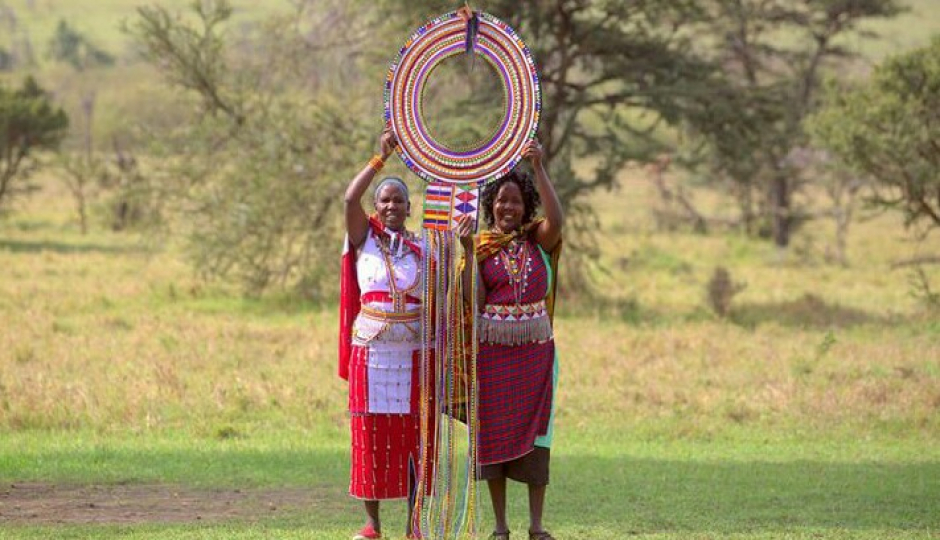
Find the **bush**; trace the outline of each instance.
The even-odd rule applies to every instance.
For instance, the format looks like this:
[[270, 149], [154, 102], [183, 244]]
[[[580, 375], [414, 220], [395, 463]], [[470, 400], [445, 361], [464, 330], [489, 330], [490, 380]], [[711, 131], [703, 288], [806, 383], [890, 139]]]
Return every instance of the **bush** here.
[[715, 269], [707, 285], [707, 297], [710, 308], [720, 317], [724, 318], [729, 314], [732, 302], [735, 296], [746, 288], [746, 283], [736, 283], [733, 281], [729, 271], [722, 266], [715, 267]]

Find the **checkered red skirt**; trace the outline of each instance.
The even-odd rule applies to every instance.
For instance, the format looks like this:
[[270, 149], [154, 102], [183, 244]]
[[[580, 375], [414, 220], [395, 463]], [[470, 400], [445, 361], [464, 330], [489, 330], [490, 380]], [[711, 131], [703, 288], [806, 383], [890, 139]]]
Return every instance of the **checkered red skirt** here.
[[484, 465], [509, 461], [531, 452], [534, 448], [536, 438], [547, 433], [551, 416], [553, 386], [554, 340], [542, 343], [512, 346], [481, 343], [478, 354], [479, 402], [479, 441], [480, 463]]

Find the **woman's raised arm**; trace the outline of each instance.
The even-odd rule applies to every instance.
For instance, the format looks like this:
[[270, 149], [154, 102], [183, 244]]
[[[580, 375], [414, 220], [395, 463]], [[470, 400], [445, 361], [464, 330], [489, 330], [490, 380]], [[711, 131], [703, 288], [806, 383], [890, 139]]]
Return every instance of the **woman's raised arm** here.
[[361, 199], [376, 175], [384, 165], [385, 160], [390, 156], [397, 144], [397, 139], [388, 124], [380, 137], [380, 154], [375, 155], [350, 183], [346, 190], [344, 199], [345, 211], [346, 231], [352, 246], [359, 246], [364, 242], [368, 229], [368, 217], [361, 203]]

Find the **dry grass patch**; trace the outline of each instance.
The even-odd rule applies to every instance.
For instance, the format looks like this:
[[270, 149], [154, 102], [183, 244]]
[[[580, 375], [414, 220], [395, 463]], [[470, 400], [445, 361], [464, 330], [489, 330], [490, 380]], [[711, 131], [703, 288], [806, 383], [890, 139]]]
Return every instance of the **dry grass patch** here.
[[[708, 437], [741, 427], [769, 434], [858, 430], [875, 436], [937, 436], [940, 399], [940, 324], [910, 296], [904, 274], [887, 270], [891, 260], [910, 255], [900, 227], [891, 216], [856, 225], [850, 255], [866, 263], [846, 268], [779, 260], [765, 243], [737, 236], [660, 233], [647, 228], [644, 202], [651, 194], [640, 178], [627, 176], [616, 197], [598, 196], [597, 204], [606, 227], [603, 258], [608, 267], [606, 304], [563, 298], [557, 329], [562, 364], [559, 421], [575, 428], [599, 424], [661, 436]], [[257, 426], [309, 429], [324, 425], [343, 426], [346, 388], [335, 375], [335, 309], [283, 304], [276, 299], [244, 300], [222, 284], [207, 284], [194, 277], [172, 248], [148, 252], [132, 237], [103, 232], [81, 237], [70, 222], [68, 202], [52, 191], [22, 206], [0, 235], [0, 264], [6, 276], [0, 283], [0, 429], [91, 429], [104, 432], [186, 429], [209, 437], [237, 438]], [[727, 320], [720, 320], [707, 309], [706, 285], [717, 263], [727, 267], [733, 280], [748, 283], [731, 304]], [[627, 257], [622, 269], [611, 263], [620, 257]], [[931, 276], [940, 283], [940, 268]]]

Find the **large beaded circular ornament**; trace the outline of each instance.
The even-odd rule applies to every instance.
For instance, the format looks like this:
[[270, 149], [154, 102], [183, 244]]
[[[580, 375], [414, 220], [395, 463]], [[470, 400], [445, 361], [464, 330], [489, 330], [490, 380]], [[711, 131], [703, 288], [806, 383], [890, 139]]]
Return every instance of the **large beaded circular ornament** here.
[[465, 52], [468, 39], [468, 20], [456, 11], [431, 20], [416, 30], [400, 50], [387, 75], [385, 91], [385, 119], [390, 123], [399, 143], [397, 150], [406, 166], [426, 181], [453, 184], [482, 183], [505, 175], [519, 162], [526, 143], [535, 137], [540, 114], [541, 100], [540, 86], [535, 64], [530, 51], [511, 27], [494, 16], [476, 11], [475, 38], [471, 43], [477, 59], [482, 58], [500, 79], [504, 94], [502, 118], [491, 135], [478, 143], [468, 147], [452, 148], [434, 139], [424, 116], [424, 89], [435, 68], [448, 59]]

